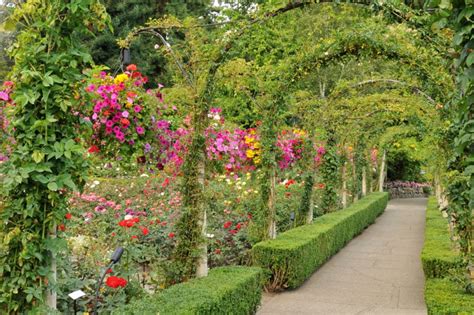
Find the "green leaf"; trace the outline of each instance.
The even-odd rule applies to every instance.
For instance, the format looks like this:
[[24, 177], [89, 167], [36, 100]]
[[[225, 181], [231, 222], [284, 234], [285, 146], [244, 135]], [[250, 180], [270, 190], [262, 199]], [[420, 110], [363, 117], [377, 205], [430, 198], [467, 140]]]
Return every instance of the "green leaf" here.
[[56, 191], [58, 190], [58, 185], [54, 182], [50, 182], [47, 186], [49, 190]]
[[474, 53], [472, 52], [471, 52], [466, 59], [466, 64], [467, 66], [471, 66], [474, 62]]
[[43, 161], [45, 154], [41, 152], [37, 151], [34, 151], [34, 153], [32, 155], [33, 160], [37, 163], [39, 163]]

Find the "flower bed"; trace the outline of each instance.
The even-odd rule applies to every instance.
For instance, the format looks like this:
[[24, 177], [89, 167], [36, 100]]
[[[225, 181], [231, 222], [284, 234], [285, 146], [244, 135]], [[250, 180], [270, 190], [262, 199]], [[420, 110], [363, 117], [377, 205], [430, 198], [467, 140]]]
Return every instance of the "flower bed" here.
[[142, 299], [134, 301], [124, 308], [118, 310], [113, 314], [163, 314], [163, 315], [174, 314], [251, 314], [255, 312], [260, 302], [261, 298], [262, 287], [264, 282], [264, 273], [260, 268], [250, 267], [221, 267], [210, 270], [208, 277], [195, 279], [185, 283], [175, 285], [156, 295], [152, 295]]
[[373, 193], [345, 209], [324, 215], [316, 219], [313, 224], [303, 226], [288, 231], [279, 235], [276, 239], [257, 243], [252, 250], [252, 254], [255, 265], [271, 270], [272, 275], [267, 287], [271, 290], [275, 290], [287, 288], [295, 288], [301, 285], [311, 274], [355, 236], [374, 221], [385, 209], [388, 199], [388, 193]]
[[429, 193], [431, 189], [430, 185], [427, 183], [408, 182], [398, 181], [394, 181], [392, 182], [388, 182], [384, 184], [384, 189], [389, 192], [391, 199], [400, 198], [417, 198], [426, 197]]

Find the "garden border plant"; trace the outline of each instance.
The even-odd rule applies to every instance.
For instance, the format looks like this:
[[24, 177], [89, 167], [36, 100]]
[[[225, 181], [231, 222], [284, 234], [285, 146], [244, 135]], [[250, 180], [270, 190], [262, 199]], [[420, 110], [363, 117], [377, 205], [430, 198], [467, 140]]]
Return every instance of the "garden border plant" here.
[[384, 211], [388, 201], [388, 193], [372, 193], [345, 209], [324, 215], [315, 219], [313, 223], [290, 230], [281, 234], [274, 240], [269, 240], [258, 243], [252, 248], [252, 254], [254, 265], [270, 270], [272, 275], [266, 287], [271, 290], [278, 290], [288, 288], [295, 288], [301, 285], [316, 270], [326, 261], [369, 225]]
[[220, 267], [212, 269], [207, 277], [194, 279], [188, 282], [175, 285], [157, 294], [141, 299], [132, 302], [124, 308], [120, 309], [116, 314], [181, 314], [251, 314], [255, 312], [261, 300], [262, 288], [266, 279], [264, 271], [260, 268], [252, 267], [232, 266], [234, 267]]
[[455, 275], [457, 271], [464, 269], [464, 265], [459, 255], [453, 248], [454, 242], [451, 242], [447, 219], [443, 217], [437, 203], [436, 198], [432, 196], [429, 199], [426, 211], [425, 241], [421, 257], [424, 272], [426, 277], [425, 284], [425, 300], [428, 310], [428, 314], [468, 314], [474, 310], [474, 300], [471, 295], [465, 292], [458, 283], [454, 282], [451, 278]]

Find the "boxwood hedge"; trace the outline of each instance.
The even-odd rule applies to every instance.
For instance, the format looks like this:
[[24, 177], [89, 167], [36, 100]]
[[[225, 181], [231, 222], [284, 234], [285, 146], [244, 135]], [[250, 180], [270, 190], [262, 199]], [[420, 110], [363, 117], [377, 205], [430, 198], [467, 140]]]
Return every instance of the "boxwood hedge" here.
[[431, 197], [428, 202], [426, 213], [425, 242], [421, 256], [424, 272], [426, 277], [425, 286], [425, 300], [429, 314], [443, 315], [448, 314], [458, 315], [465, 314], [474, 314], [474, 296], [465, 292], [460, 284], [455, 282], [450, 279], [450, 270], [454, 270], [459, 268], [464, 269], [459, 255], [453, 248], [448, 227], [448, 221], [441, 215], [435, 198]]
[[252, 254], [254, 264], [270, 271], [272, 275], [267, 287], [271, 290], [275, 290], [287, 288], [295, 288], [299, 286], [317, 269], [348, 242], [374, 221], [386, 208], [388, 197], [388, 193], [373, 193], [345, 209], [330, 213], [317, 218], [312, 224], [299, 227], [280, 234], [275, 240], [264, 241], [253, 245]]
[[425, 276], [429, 278], [440, 278], [444, 277], [448, 274], [449, 270], [454, 268], [459, 267], [458, 258], [459, 257], [453, 249], [453, 244], [450, 238], [447, 219], [443, 218], [434, 197], [430, 197], [428, 203], [426, 213], [425, 236], [424, 245], [421, 256]]
[[117, 310], [114, 314], [166, 315], [217, 314], [228, 314], [241, 315], [254, 314], [260, 302], [262, 289], [265, 279], [264, 272], [261, 268], [253, 267], [234, 266], [232, 267], [221, 267], [210, 270], [208, 277], [194, 279], [188, 282], [174, 285], [158, 294], [149, 296], [145, 298], [133, 301], [124, 308]]
[[447, 279], [430, 278], [426, 280], [425, 287], [425, 299], [427, 306], [428, 314], [439, 315], [470, 315], [474, 314], [474, 295], [466, 293], [458, 284]]

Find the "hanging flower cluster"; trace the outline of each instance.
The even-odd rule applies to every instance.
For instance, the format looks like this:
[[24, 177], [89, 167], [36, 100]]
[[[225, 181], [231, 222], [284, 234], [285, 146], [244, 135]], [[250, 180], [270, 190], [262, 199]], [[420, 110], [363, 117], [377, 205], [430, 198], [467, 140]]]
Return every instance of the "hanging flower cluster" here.
[[157, 94], [149, 90], [144, 90], [144, 84], [148, 82], [148, 78], [142, 75], [137, 69], [135, 65], [129, 65], [126, 72], [118, 75], [114, 77], [103, 71], [97, 74], [93, 74], [91, 82], [85, 89], [88, 94], [92, 99], [92, 106], [86, 107], [86, 120], [92, 121], [94, 133], [92, 137], [94, 145], [92, 151], [97, 152], [102, 147], [107, 146], [111, 143], [127, 144], [132, 147], [137, 141], [145, 139], [151, 131], [149, 127], [152, 119], [152, 115], [157, 111], [157, 108], [151, 108], [149, 100], [154, 99], [162, 102], [161, 93]]

